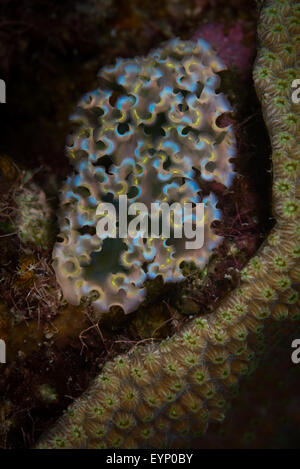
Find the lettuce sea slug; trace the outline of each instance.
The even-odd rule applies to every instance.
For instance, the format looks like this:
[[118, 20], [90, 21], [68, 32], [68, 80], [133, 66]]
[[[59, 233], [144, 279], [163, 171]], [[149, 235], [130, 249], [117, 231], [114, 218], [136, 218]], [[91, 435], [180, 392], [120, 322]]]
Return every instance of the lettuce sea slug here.
[[[136, 309], [145, 295], [144, 282], [161, 274], [166, 283], [184, 279], [180, 266], [182, 261], [191, 262], [202, 269], [213, 249], [223, 239], [212, 231], [211, 223], [221, 218], [221, 212], [216, 207], [217, 199], [213, 193], [203, 197], [200, 183], [202, 179], [229, 185], [234, 174], [231, 160], [235, 155], [235, 140], [231, 126], [218, 128], [217, 118], [231, 109], [224, 95], [216, 91], [220, 83], [217, 73], [225, 68], [206, 42], [200, 40], [196, 42], [173, 39], [147, 56], [133, 59], [118, 59], [114, 66], [102, 68], [99, 73], [100, 88], [86, 94], [81, 100], [72, 118], [78, 125], [77, 131], [69, 138], [68, 155], [76, 173], [69, 177], [63, 189], [61, 200], [60, 233], [61, 242], [57, 242], [53, 253], [55, 273], [66, 298], [71, 304], [78, 304], [83, 296], [91, 296], [96, 311], [107, 312], [112, 305], [120, 305], [127, 313]], [[149, 211], [152, 203], [204, 204], [204, 245], [186, 250], [184, 238], [143, 237], [140, 232], [132, 237], [114, 238], [99, 234], [97, 227], [101, 218], [97, 210], [100, 203], [110, 202], [116, 207], [119, 223], [123, 215], [118, 209], [118, 200], [125, 196], [129, 203], [143, 203]]]

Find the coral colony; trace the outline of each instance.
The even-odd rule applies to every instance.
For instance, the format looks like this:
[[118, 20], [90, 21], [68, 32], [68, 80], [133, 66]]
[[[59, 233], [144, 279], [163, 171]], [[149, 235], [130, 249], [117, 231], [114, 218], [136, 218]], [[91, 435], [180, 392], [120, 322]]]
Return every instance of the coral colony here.
[[[217, 309], [207, 316], [194, 318], [172, 337], [160, 343], [137, 348], [108, 362], [86, 392], [72, 404], [58, 422], [40, 441], [38, 448], [172, 448], [188, 446], [192, 438], [203, 435], [210, 421], [222, 421], [238, 380], [249, 371], [261, 345], [261, 335], [266, 317], [275, 321], [299, 319], [300, 252], [299, 162], [300, 158], [299, 105], [291, 100], [291, 84], [300, 74], [300, 1], [271, 0], [262, 8], [258, 30], [259, 42], [254, 79], [271, 140], [273, 169], [273, 192], [272, 209], [276, 224], [259, 250], [243, 270], [241, 285], [224, 298]], [[118, 300], [119, 288], [123, 289], [122, 303], [128, 311], [141, 301], [142, 280], [149, 272], [166, 274], [172, 279], [181, 277], [176, 254], [176, 243], [167, 245], [148, 238], [145, 245], [146, 259], [140, 244], [126, 240], [127, 250], [121, 253], [121, 245], [115, 244], [109, 272], [101, 270], [105, 242], [94, 236], [97, 204], [100, 200], [113, 202], [116, 195], [125, 194], [146, 204], [156, 200], [192, 200], [200, 191], [193, 167], [200, 169], [202, 178], [214, 178], [226, 185], [230, 184], [232, 170], [229, 159], [234, 155], [235, 144], [230, 128], [223, 134], [216, 124], [216, 116], [228, 109], [225, 98], [215, 92], [218, 82], [215, 73], [223, 67], [205, 44], [173, 41], [143, 59], [119, 60], [114, 67], [100, 71], [101, 89], [87, 95], [80, 104], [76, 116], [83, 122], [68, 149], [77, 174], [69, 179], [63, 191], [61, 226], [63, 242], [55, 246], [54, 255], [56, 273], [65, 295], [70, 301], [78, 302], [82, 296], [96, 289], [101, 297], [94, 304], [102, 311]], [[218, 216], [212, 193], [206, 201], [205, 244], [193, 259], [199, 258], [202, 266], [217, 242], [209, 223]], [[160, 260], [156, 271], [152, 247]], [[142, 267], [146, 260], [150, 264], [145, 272]], [[169, 248], [175, 251], [175, 256], [168, 255]], [[183, 185], [178, 180], [178, 173], [183, 180]]]
[[[226, 68], [204, 41], [191, 42], [174, 39], [145, 57], [128, 60], [119, 59], [114, 66], [103, 68], [98, 75], [102, 87], [84, 96], [72, 118], [80, 127], [70, 139], [67, 153], [77, 172], [66, 181], [61, 200], [61, 242], [56, 244], [53, 255], [57, 278], [67, 300], [78, 305], [82, 296], [93, 295], [94, 307], [101, 312], [108, 312], [110, 305], [120, 305], [127, 312], [135, 310], [145, 296], [144, 282], [160, 274], [166, 282], [182, 280], [181, 263], [193, 261], [197, 267], [204, 267], [212, 251], [223, 239], [211, 229], [211, 223], [221, 217], [221, 212], [216, 207], [217, 200], [213, 192], [203, 198], [201, 191], [201, 180], [214, 180], [228, 187], [234, 174], [230, 160], [235, 156], [235, 139], [231, 127], [219, 128], [216, 119], [231, 109], [223, 93], [215, 93], [221, 81], [216, 73]], [[159, 205], [184, 208], [185, 215], [171, 218], [171, 233], [159, 232], [159, 221], [157, 212], [155, 233], [148, 233], [147, 210], [152, 213], [155, 206], [159, 209]], [[141, 211], [137, 221], [133, 219], [135, 234], [127, 237], [127, 221], [123, 222], [128, 210], [134, 215]], [[182, 235], [181, 224], [188, 225], [189, 220], [195, 222], [195, 233], [192, 227]], [[195, 242], [186, 244], [186, 239], [197, 235]], [[167, 217], [162, 211], [162, 228]], [[138, 220], [142, 223], [142, 230], [136, 228]], [[152, 229], [155, 223], [153, 215], [150, 220]], [[196, 214], [191, 211], [192, 204], [196, 206]], [[116, 234], [116, 218], [120, 234]], [[105, 208], [111, 213], [105, 216]]]

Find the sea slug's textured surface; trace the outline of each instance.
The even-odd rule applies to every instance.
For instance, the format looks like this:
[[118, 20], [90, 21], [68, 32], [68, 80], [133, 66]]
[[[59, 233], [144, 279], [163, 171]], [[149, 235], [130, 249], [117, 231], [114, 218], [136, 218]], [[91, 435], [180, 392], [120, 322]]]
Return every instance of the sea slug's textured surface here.
[[256, 255], [249, 263], [243, 273], [243, 281], [240, 287], [229, 295], [215, 312], [203, 318], [196, 318], [177, 334], [159, 345], [136, 349], [133, 354], [121, 356], [106, 364], [102, 373], [94, 381], [87, 392], [70, 407], [52, 430], [40, 440], [39, 448], [92, 448], [181, 447], [188, 446], [191, 439], [204, 433], [210, 421], [224, 419], [227, 398], [231, 395], [234, 384], [250, 369], [255, 353], [261, 349], [261, 335], [266, 319], [279, 321], [299, 319], [299, 284], [300, 280], [299, 251], [300, 234], [299, 179], [300, 150], [299, 131], [300, 105], [291, 101], [291, 84], [294, 78], [300, 76], [300, 1], [266, 1], [261, 13], [259, 29], [259, 49], [254, 71], [255, 86], [262, 106], [272, 145], [273, 177], [273, 213], [276, 220], [276, 225]]
[[[233, 168], [229, 160], [235, 156], [235, 141], [231, 127], [219, 128], [216, 121], [221, 114], [230, 111], [229, 105], [222, 93], [216, 93], [221, 78], [215, 73], [226, 68], [204, 41], [191, 42], [174, 39], [145, 57], [130, 60], [118, 59], [114, 66], [103, 68], [99, 74], [101, 88], [84, 96], [72, 118], [80, 126], [70, 139], [67, 153], [77, 172], [66, 181], [61, 200], [61, 235], [63, 242], [57, 243], [53, 253], [55, 273], [68, 301], [74, 304], [79, 304], [81, 297], [93, 294], [94, 308], [101, 312], [107, 312], [110, 306], [118, 304], [128, 313], [139, 305], [145, 294], [144, 281], [161, 274], [165, 281], [178, 281], [184, 278], [179, 264], [192, 261], [200, 268], [204, 266], [212, 250], [223, 239], [212, 232], [211, 223], [222, 215], [216, 207], [216, 199], [213, 193], [203, 198], [198, 180], [213, 180], [228, 187], [233, 175]], [[97, 236], [96, 226], [101, 217], [95, 213], [100, 202], [113, 202], [117, 209], [119, 195], [127, 195], [129, 204], [136, 202], [145, 204], [150, 212], [151, 203], [194, 203], [203, 202], [205, 206], [205, 222], [204, 245], [201, 249], [185, 250], [185, 239], [142, 238], [142, 234], [133, 238], [114, 239]]]

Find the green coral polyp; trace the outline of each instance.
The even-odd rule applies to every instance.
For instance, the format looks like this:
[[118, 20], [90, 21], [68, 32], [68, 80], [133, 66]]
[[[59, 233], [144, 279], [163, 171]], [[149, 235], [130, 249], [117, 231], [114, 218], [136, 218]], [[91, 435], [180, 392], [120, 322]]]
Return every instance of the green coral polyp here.
[[200, 385], [204, 384], [206, 382], [207, 378], [206, 374], [203, 372], [199, 371], [195, 371], [193, 374], [193, 377], [196, 383]]
[[290, 181], [285, 181], [284, 180], [276, 182], [275, 186], [275, 190], [278, 194], [282, 194], [283, 195], [290, 192], [293, 186], [292, 185]]
[[187, 355], [189, 356], [185, 357], [185, 363], [191, 366], [196, 365], [198, 363], [198, 359], [197, 355]]
[[284, 203], [283, 207], [283, 211], [286, 216], [290, 217], [294, 217], [295, 215], [299, 213], [299, 202], [295, 200], [296, 201], [291, 200], [293, 201], [288, 201]]
[[222, 319], [222, 321], [229, 325], [233, 323], [234, 319], [234, 315], [229, 311], [222, 311], [220, 315]]
[[116, 422], [117, 427], [123, 430], [123, 429], [127, 429], [131, 428], [134, 424], [134, 420], [132, 416], [130, 415], [128, 415], [128, 416], [117, 419]]
[[56, 438], [55, 440], [55, 444], [57, 448], [62, 449], [60, 448], [64, 448], [66, 447], [66, 443], [65, 440], [64, 440], [60, 438]]

